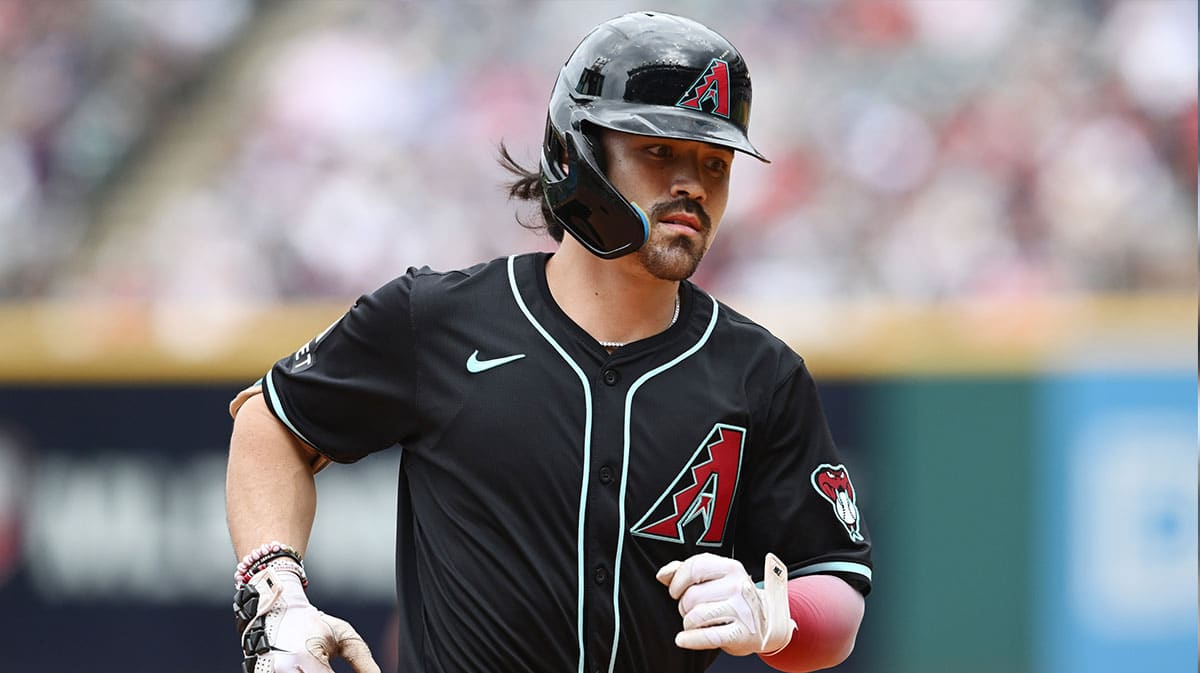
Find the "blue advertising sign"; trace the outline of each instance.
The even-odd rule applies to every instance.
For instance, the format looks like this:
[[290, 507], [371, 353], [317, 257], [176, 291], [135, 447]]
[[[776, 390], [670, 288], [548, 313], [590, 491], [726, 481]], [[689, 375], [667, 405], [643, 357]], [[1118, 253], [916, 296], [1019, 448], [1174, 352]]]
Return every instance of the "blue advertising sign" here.
[[1047, 673], [1116, 673], [1193, 670], [1197, 660], [1197, 380], [1191, 375], [1088, 374], [1047, 380], [1040, 390], [1040, 466], [1035, 460], [1030, 477], [1036, 482], [1034, 513], [1040, 552], [1033, 554], [1037, 582], [1034, 601], [1036, 671]]

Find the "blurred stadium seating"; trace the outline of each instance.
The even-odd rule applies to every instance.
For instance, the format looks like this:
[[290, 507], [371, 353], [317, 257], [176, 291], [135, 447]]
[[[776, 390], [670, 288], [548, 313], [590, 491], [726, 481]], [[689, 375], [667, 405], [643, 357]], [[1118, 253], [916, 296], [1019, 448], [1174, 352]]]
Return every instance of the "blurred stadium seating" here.
[[[0, 4], [4, 112], [0, 129], [0, 298], [259, 301], [353, 298], [415, 263], [450, 268], [548, 242], [532, 239], [514, 223], [493, 156], [501, 139], [532, 163], [555, 70], [586, 25], [638, 5], [628, 2], [458, 4], [213, 1], [136, 3], [63, 1]], [[1043, 7], [1030, 2], [664, 3], [705, 19], [744, 48], [755, 78], [754, 140], [775, 162], [769, 167], [740, 160], [724, 232], [699, 279], [719, 296], [786, 300], [879, 297], [925, 300], [1103, 292], [1190, 292], [1195, 287], [1196, 43], [1194, 3], [1073, 1]]]

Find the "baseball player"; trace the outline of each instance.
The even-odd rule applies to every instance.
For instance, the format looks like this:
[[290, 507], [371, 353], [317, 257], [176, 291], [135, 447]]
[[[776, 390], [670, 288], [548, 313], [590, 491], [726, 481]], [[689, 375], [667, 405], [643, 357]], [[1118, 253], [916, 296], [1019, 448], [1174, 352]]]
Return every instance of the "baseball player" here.
[[831, 438], [813, 380], [801, 358], [765, 329], [724, 305], [687, 280], [713, 241], [727, 203], [731, 161], [737, 152], [764, 159], [747, 137], [752, 87], [746, 64], [732, 44], [694, 20], [643, 11], [606, 21], [586, 36], [564, 65], [552, 90], [540, 168], [525, 172], [502, 150], [504, 163], [519, 175], [512, 191], [542, 203], [546, 229], [560, 244], [554, 253], [518, 254], [449, 273], [416, 268], [358, 300], [344, 316], [236, 398], [227, 485], [228, 520], [236, 552], [235, 601], [247, 671], [328, 671], [329, 657], [344, 656], [359, 673], [380, 670], [352, 626], [315, 608], [306, 600], [303, 558], [315, 511], [314, 473], [330, 462], [346, 463], [397, 445], [401, 451], [397, 530], [400, 672], [430, 673], [499, 671], [680, 673], [706, 670], [720, 652], [758, 656], [782, 671], [808, 671], [837, 665], [852, 649], [871, 582], [870, 542], [856, 503], [857, 492]]

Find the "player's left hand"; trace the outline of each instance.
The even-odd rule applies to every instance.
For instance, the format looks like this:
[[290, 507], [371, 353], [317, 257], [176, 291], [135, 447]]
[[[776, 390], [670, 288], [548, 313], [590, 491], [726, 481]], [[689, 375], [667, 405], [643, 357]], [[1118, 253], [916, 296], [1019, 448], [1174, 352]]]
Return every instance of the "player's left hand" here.
[[299, 570], [300, 566], [286, 562], [277, 562], [253, 576], [235, 596], [234, 609], [242, 635], [244, 673], [334, 673], [329, 660], [338, 657], [344, 658], [356, 673], [380, 673], [380, 668], [374, 660], [366, 643], [349, 623], [320, 611], [309, 603], [299, 574], [288, 567]]
[[683, 630], [676, 635], [675, 642], [678, 647], [695, 650], [720, 649], [732, 655], [740, 656], [755, 653], [771, 654], [783, 649], [790, 642], [795, 625], [790, 616], [787, 591], [787, 567], [771, 553], [766, 554], [763, 589], [757, 588], [741, 563], [735, 559], [704, 553], [679, 561], [673, 561], [657, 571], [656, 578], [667, 587], [672, 598], [678, 600], [679, 611], [683, 618]]

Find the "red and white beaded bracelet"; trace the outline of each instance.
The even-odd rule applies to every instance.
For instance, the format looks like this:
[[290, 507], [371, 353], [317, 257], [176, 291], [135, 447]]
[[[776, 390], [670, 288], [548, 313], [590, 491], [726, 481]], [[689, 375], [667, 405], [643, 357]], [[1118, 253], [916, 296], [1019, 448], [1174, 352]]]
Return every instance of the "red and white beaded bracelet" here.
[[307, 587], [308, 583], [301, 556], [295, 548], [277, 541], [264, 544], [244, 556], [234, 572], [235, 589], [243, 586], [256, 574], [267, 567], [272, 561], [282, 558], [292, 559], [298, 568], [302, 586]]

